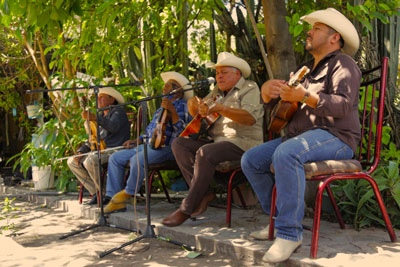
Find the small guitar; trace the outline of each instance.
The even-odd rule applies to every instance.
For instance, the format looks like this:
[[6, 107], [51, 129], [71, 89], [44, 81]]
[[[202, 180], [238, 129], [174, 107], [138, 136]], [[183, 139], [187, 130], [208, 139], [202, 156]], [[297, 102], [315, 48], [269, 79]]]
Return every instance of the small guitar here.
[[[271, 119], [268, 128], [268, 130], [278, 133], [284, 128], [297, 110], [298, 108], [298, 102], [292, 102], [288, 101], [280, 100], [274, 107], [271, 113]], [[292, 87], [296, 87], [307, 73], [309, 72], [309, 67], [304, 66], [296, 72], [290, 79], [287, 84]]]
[[165, 145], [166, 136], [165, 133], [167, 124], [170, 120], [170, 111], [166, 109], [163, 108], [161, 112], [160, 113], [156, 127], [152, 135], [152, 137], [150, 143], [150, 147], [153, 149], [157, 149]]
[[[220, 116], [221, 115], [217, 113], [213, 113], [206, 116], [207, 117], [203, 117], [199, 114], [196, 114], [195, 116], [182, 132], [180, 135], [180, 137], [188, 136], [193, 134], [197, 134], [201, 131], [202, 125], [206, 125], [204, 130], [208, 130]], [[204, 101], [205, 103], [209, 108], [210, 109], [215, 106], [216, 103], [222, 99], [222, 95], [217, 95], [212, 98], [206, 99]]]

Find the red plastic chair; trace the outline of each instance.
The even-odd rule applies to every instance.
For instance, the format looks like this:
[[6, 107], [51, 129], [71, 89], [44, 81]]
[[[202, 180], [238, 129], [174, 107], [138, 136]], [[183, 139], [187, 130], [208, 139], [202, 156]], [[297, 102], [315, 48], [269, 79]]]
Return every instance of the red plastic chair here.
[[[361, 133], [362, 139], [359, 145], [359, 152], [356, 159], [348, 160], [332, 160], [316, 162], [311, 162], [304, 165], [307, 181], [320, 181], [316, 196], [314, 213], [314, 217], [310, 255], [311, 258], [317, 258], [318, 243], [320, 224], [322, 197], [324, 189], [326, 189], [341, 228], [344, 229], [345, 225], [342, 218], [330, 187], [330, 183], [337, 180], [363, 179], [369, 182], [373, 190], [384, 219], [391, 241], [396, 242], [397, 240], [390, 220], [377, 184], [371, 175], [377, 167], [380, 158], [381, 140], [383, 120], [388, 58], [384, 58], [381, 65], [367, 71], [363, 72], [363, 80], [361, 84], [362, 91], [360, 91], [360, 96], [371, 96], [362, 98], [364, 107], [361, 115]], [[274, 217], [276, 209], [276, 187], [273, 188], [269, 232], [269, 239], [272, 240], [274, 232]], [[373, 76], [376, 71], [380, 71], [380, 74]], [[273, 165], [271, 169], [273, 172]]]

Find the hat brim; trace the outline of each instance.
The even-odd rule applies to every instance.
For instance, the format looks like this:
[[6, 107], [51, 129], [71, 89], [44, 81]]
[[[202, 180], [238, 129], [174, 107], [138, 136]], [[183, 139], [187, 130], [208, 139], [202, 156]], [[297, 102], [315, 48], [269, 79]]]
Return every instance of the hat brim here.
[[212, 68], [214, 69], [221, 66], [227, 66], [236, 68], [240, 70], [244, 78], [248, 78], [249, 77], [251, 73], [251, 69], [249, 64], [244, 60], [235, 56], [233, 57], [229, 57], [225, 59], [221, 60], [216, 63], [210, 62], [206, 63], [206, 67], [208, 68]]
[[[189, 81], [186, 77], [179, 73], [172, 71], [168, 71], [170, 72], [165, 72], [160, 74], [161, 77], [164, 82], [165, 83], [169, 81], [170, 80], [174, 80], [178, 82], [180, 86], [184, 89], [188, 89], [192, 88], [192, 87]], [[193, 97], [193, 90], [189, 90], [184, 92], [184, 99], [188, 100], [189, 98]]]
[[99, 89], [99, 94], [106, 94], [111, 96], [120, 104], [126, 103], [125, 102], [125, 100], [121, 93], [114, 89], [115, 88], [109, 87], [104, 87]]
[[315, 11], [300, 18], [313, 26], [316, 22], [322, 23], [329, 26], [338, 32], [342, 37], [344, 41], [344, 47], [342, 48], [343, 52], [353, 57], [357, 51], [359, 47], [360, 42], [359, 37], [357, 31], [352, 23], [340, 12], [333, 8], [327, 8], [329, 9]]

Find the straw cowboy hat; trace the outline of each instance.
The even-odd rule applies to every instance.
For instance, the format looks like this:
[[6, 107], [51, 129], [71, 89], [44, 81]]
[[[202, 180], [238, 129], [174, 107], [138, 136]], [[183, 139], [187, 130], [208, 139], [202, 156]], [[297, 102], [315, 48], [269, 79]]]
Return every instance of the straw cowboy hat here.
[[[188, 89], [192, 88], [192, 87], [189, 81], [186, 77], [179, 73], [172, 71], [168, 71], [170, 72], [165, 72], [160, 74], [161, 77], [165, 84], [168, 80], [174, 80], [178, 82], [180, 86], [184, 89]], [[187, 99], [193, 97], [193, 90], [189, 90], [191, 91], [185, 91], [184, 94], [184, 98]]]
[[121, 93], [118, 92], [118, 91], [111, 87], [103, 87], [105, 88], [100, 88], [99, 93], [100, 94], [106, 94], [113, 97], [119, 104], [125, 103], [125, 100]]
[[228, 52], [221, 52], [218, 56], [217, 63], [214, 63], [210, 62], [206, 64], [206, 67], [215, 69], [216, 67], [223, 66], [228, 66], [236, 68], [240, 70], [244, 78], [245, 78], [249, 77], [251, 73], [251, 69], [248, 63], [244, 60]]
[[317, 22], [325, 24], [329, 26], [338, 32], [342, 36], [344, 43], [343, 52], [353, 57], [357, 51], [359, 47], [360, 42], [359, 37], [357, 31], [352, 23], [340, 12], [333, 8], [326, 8], [328, 9], [315, 11], [305, 16], [301, 17], [301, 19], [312, 25]]

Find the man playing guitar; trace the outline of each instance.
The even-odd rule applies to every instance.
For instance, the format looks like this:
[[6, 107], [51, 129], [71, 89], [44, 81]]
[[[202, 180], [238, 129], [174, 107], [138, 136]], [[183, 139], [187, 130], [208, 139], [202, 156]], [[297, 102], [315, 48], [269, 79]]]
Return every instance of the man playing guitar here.
[[[352, 57], [357, 51], [359, 46], [358, 34], [352, 23], [338, 11], [332, 8], [316, 11], [300, 18], [314, 27], [308, 33], [305, 49], [314, 57], [311, 61], [305, 64], [311, 71], [297, 87], [288, 86], [284, 80], [268, 80], [262, 87], [262, 96], [264, 101], [270, 105], [280, 99], [292, 102], [300, 102], [299, 108], [287, 125], [285, 136], [269, 141], [246, 152], [242, 158], [242, 169], [256, 193], [262, 207], [266, 213], [270, 214], [271, 198], [271, 193], [275, 183], [277, 191], [277, 216], [275, 221], [276, 239], [263, 258], [264, 262], [273, 263], [285, 261], [302, 243], [304, 207], [305, 178], [304, 163], [325, 160], [351, 159], [356, 150], [357, 144], [360, 138], [360, 127], [358, 109], [358, 103], [361, 72]], [[264, 229], [250, 234], [254, 237], [260, 239], [266, 239], [268, 231]], [[270, 170], [273, 163], [274, 175]]]
[[[144, 163], [142, 137], [141, 135], [137, 140], [129, 140], [123, 144], [127, 149], [116, 152], [111, 155], [108, 165], [108, 176], [106, 190], [106, 199], [111, 197], [111, 200], [104, 210], [105, 213], [125, 210], [127, 200], [137, 193], [136, 190], [140, 189], [144, 176]], [[164, 135], [159, 139], [163, 139], [159, 146], [149, 145], [147, 149], [148, 159], [148, 164], [160, 163], [165, 161], [174, 159], [170, 145], [173, 140], [178, 137], [187, 124], [192, 119], [188, 112], [187, 104], [185, 99], [187, 95], [193, 93], [190, 90], [185, 92], [185, 98], [182, 91], [163, 99], [160, 107], [155, 113], [152, 120], [145, 130], [148, 138], [154, 140], [153, 136], [159, 134]], [[190, 88], [189, 80], [181, 74], [176, 72], [171, 71], [162, 73], [161, 77], [165, 83], [163, 89], [163, 94], [167, 94], [174, 90]], [[125, 188], [123, 184], [125, 169], [128, 162], [130, 163], [130, 173]], [[166, 121], [164, 126], [160, 126], [160, 122], [165, 112], [170, 113]]]
[[[199, 114], [203, 117], [217, 112], [220, 116], [208, 130], [208, 138], [193, 139], [187, 136], [177, 138], [172, 144], [172, 151], [183, 175], [190, 188], [188, 195], [183, 201], [180, 208], [164, 219], [162, 223], [167, 226], [176, 226], [181, 224], [192, 215], [198, 215], [205, 211], [209, 202], [215, 198], [214, 194], [208, 191], [215, 172], [215, 168], [220, 162], [240, 160], [243, 153], [250, 148], [263, 142], [262, 124], [263, 120], [263, 107], [260, 101], [260, 93], [259, 88], [255, 82], [244, 79], [250, 76], [251, 71], [250, 67], [246, 61], [227, 52], [221, 52], [216, 64], [212, 63], [208, 67], [216, 69], [217, 86], [204, 100], [194, 97], [188, 101], [189, 111], [194, 117]], [[212, 99], [218, 95], [223, 97], [210, 107], [207, 103], [206, 99]]]

